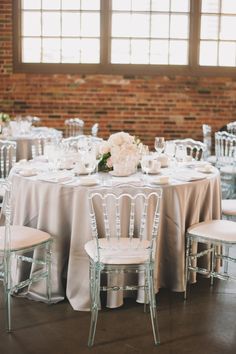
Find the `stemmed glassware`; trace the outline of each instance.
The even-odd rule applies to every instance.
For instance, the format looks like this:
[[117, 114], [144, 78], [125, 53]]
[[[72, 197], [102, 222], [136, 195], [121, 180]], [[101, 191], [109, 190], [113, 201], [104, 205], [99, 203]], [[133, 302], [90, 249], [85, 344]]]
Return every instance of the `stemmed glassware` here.
[[176, 145], [174, 141], [166, 141], [165, 148], [164, 153], [165, 151], [165, 153], [168, 157], [170, 162], [170, 166], [173, 167], [174, 167], [175, 163], [176, 146]]
[[155, 141], [154, 145], [155, 149], [159, 156], [164, 150], [165, 148], [165, 138], [163, 137], [155, 137]]

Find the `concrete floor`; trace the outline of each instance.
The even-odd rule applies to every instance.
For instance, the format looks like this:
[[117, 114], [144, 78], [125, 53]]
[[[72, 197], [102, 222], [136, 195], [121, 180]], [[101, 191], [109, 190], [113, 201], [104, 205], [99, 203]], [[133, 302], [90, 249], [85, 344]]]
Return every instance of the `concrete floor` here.
[[[191, 290], [188, 300], [184, 303], [182, 294], [162, 289], [157, 296], [160, 333], [161, 337], [161, 343], [157, 348], [153, 343], [149, 314], [143, 313], [143, 306], [137, 303], [132, 299], [126, 299], [124, 307], [117, 309], [103, 309], [99, 314], [95, 345], [91, 350], [87, 346], [87, 340], [90, 318], [90, 314], [86, 312], [78, 312], [73, 310], [67, 301], [52, 305], [48, 305], [21, 298], [13, 298], [13, 314], [14, 332], [8, 335], [4, 330], [4, 315], [2, 297], [0, 301], [0, 354], [40, 354], [44, 353], [57, 354], [84, 354], [88, 353], [103, 354], [135, 354], [139, 353], [180, 354], [188, 353], [195, 354], [236, 354], [236, 282], [232, 282], [216, 280], [212, 290], [209, 286], [209, 280], [201, 278], [198, 283], [191, 286]], [[0, 292], [2, 296], [2, 287]]]

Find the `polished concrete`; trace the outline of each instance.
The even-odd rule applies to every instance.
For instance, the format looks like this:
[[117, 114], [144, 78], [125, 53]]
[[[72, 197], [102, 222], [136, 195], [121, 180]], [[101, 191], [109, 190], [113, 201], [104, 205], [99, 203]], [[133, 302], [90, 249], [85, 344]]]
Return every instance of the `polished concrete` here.
[[90, 349], [86, 346], [90, 319], [90, 313], [73, 311], [70, 304], [66, 301], [53, 305], [48, 305], [21, 298], [13, 298], [13, 314], [14, 332], [9, 334], [4, 331], [4, 316], [2, 296], [2, 287], [0, 287], [0, 354], [85, 354], [89, 353], [104, 354], [132, 354], [145, 353], [150, 354], [154, 353], [165, 354], [236, 354], [236, 281], [232, 282], [216, 280], [213, 288], [209, 288], [209, 280], [201, 278], [198, 283], [191, 286], [191, 291], [187, 301], [183, 302], [183, 295], [179, 293], [173, 293], [163, 289], [157, 296], [160, 333], [161, 337], [161, 343], [157, 348], [153, 343], [149, 314], [143, 313], [143, 306], [137, 303], [132, 299], [127, 299], [122, 308], [112, 310], [103, 308], [99, 315], [95, 346]]

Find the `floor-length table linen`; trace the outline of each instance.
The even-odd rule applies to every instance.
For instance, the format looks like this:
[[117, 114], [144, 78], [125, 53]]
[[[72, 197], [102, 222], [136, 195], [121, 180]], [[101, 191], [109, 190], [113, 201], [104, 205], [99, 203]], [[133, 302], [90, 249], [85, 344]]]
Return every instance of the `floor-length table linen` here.
[[[60, 301], [66, 296], [75, 310], [89, 310], [90, 306], [89, 293], [89, 262], [84, 250], [84, 244], [91, 239], [90, 221], [88, 210], [88, 190], [92, 187], [63, 185], [58, 183], [42, 182], [33, 178], [25, 178], [13, 173], [12, 177], [13, 191], [13, 223], [37, 228], [50, 233], [54, 237], [52, 275], [52, 287], [53, 301]], [[205, 179], [192, 182], [185, 182], [175, 181], [163, 186], [162, 211], [159, 234], [156, 270], [156, 289], [163, 287], [169, 288], [170, 290], [180, 292], [184, 291], [185, 231], [190, 225], [202, 221], [220, 218], [221, 208], [221, 197], [219, 173], [215, 170], [212, 174], [207, 175]], [[43, 292], [41, 283], [31, 286], [28, 296], [41, 300]], [[110, 299], [110, 306], [120, 305], [121, 299], [116, 300]]]

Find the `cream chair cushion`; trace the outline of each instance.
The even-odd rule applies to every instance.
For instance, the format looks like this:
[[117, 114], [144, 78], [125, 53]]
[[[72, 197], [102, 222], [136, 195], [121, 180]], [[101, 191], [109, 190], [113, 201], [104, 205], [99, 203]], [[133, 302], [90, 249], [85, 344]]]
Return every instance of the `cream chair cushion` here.
[[[40, 244], [50, 240], [51, 236], [47, 233], [40, 230], [24, 226], [12, 226], [10, 227], [11, 233], [11, 244], [10, 248], [12, 251], [16, 251], [36, 246], [38, 244]], [[1, 225], [0, 230], [0, 251], [4, 251], [4, 239], [5, 227]]]
[[[148, 260], [150, 242], [146, 240], [141, 241], [135, 238], [131, 240], [127, 238], [120, 238], [119, 242], [117, 239], [108, 241], [107, 239], [103, 238], [99, 239], [100, 255], [100, 262], [107, 264], [141, 264]], [[96, 240], [91, 240], [85, 244], [85, 250], [89, 257], [94, 260], [96, 259]]]
[[193, 225], [189, 228], [188, 227], [187, 234], [189, 234], [198, 237], [202, 237], [207, 239], [210, 241], [221, 241], [225, 243], [235, 243], [236, 245], [236, 222], [227, 220], [213, 220], [211, 221], [203, 222]]
[[236, 199], [224, 199], [226, 200], [222, 200], [222, 212], [224, 215], [231, 216], [236, 216]]

